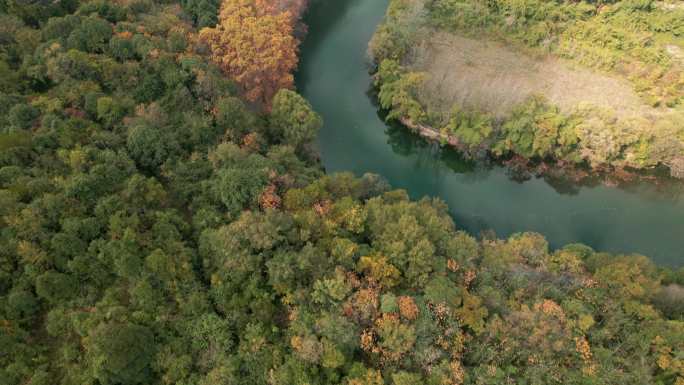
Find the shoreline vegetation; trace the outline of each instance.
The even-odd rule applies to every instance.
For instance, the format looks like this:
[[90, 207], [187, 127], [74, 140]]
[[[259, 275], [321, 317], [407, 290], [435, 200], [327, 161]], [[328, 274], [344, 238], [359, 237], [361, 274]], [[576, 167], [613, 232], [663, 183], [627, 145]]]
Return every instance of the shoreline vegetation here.
[[[613, 170], [627, 176], [629, 169], [646, 170], [661, 166], [668, 167], [673, 177], [684, 178], [684, 64], [676, 54], [683, 46], [681, 21], [684, 9], [662, 7], [654, 1], [625, 1], [599, 6], [572, 2], [550, 3], [497, 1], [488, 6], [476, 1], [458, 0], [392, 0], [386, 16], [369, 45], [369, 53], [376, 64], [375, 81], [381, 106], [390, 111], [388, 117], [421, 128], [418, 132], [471, 154], [486, 152], [494, 157], [515, 155], [535, 163], [553, 161], [569, 169], [568, 165]], [[592, 43], [590, 35], [578, 33], [600, 27], [609, 41]]]
[[503, 240], [489, 233], [478, 238], [459, 230], [440, 199], [411, 200], [404, 190], [392, 190], [380, 175], [324, 174], [310, 148], [323, 122], [303, 97], [285, 87], [297, 46], [290, 8], [302, 2], [266, 0], [180, 1], [126, 0], [0, 1], [0, 278], [0, 385], [419, 385], [500, 385], [521, 384], [606, 385], [684, 385], [684, 270], [656, 266], [644, 255], [610, 255], [576, 243], [553, 251], [540, 233], [520, 233]]
[[[618, 187], [639, 181], [657, 184], [679, 183], [680, 177], [672, 176], [672, 169], [667, 169], [665, 174], [663, 170], [651, 169], [643, 170], [606, 165], [602, 165], [592, 168], [585, 164], [552, 159], [540, 160], [532, 160], [516, 154], [509, 154], [505, 156], [496, 156], [486, 153], [487, 159], [504, 166], [508, 169], [515, 172], [515, 175], [524, 179], [531, 176], [543, 177], [547, 176], [560, 177], [569, 182], [580, 184], [590, 181], [599, 181], [602, 186]], [[482, 160], [468, 152], [469, 148], [462, 143], [458, 137], [425, 125], [415, 123], [408, 118], [404, 117], [397, 119], [401, 125], [417, 135], [429, 141], [446, 145], [458, 151], [469, 159]]]

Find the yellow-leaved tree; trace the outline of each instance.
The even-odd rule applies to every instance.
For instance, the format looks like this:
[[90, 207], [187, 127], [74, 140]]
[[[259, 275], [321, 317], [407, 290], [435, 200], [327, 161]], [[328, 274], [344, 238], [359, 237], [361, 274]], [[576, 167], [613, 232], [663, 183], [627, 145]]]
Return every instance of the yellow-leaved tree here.
[[292, 73], [298, 64], [298, 40], [293, 36], [295, 17], [290, 10], [282, 10], [274, 0], [224, 0], [220, 11], [218, 25], [214, 28], [205, 28], [200, 33], [200, 38], [210, 47], [212, 60], [219, 65], [226, 74], [238, 83], [247, 99], [253, 102], [262, 104], [268, 107], [275, 93], [280, 89], [293, 87], [294, 78]]

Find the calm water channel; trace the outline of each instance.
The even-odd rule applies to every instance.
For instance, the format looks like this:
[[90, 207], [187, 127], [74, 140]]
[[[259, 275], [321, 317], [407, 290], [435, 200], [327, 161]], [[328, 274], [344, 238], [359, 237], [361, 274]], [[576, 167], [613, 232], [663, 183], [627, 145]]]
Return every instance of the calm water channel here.
[[536, 231], [545, 235], [553, 248], [572, 242], [580, 242], [605, 251], [650, 255], [659, 264], [684, 266], [684, 201], [682, 184], [672, 183], [656, 185], [648, 183], [622, 188], [614, 188], [603, 186], [578, 186], [563, 182], [534, 178], [521, 182], [515, 180], [506, 169], [465, 161], [454, 151], [441, 149], [420, 139], [403, 128], [385, 124], [369, 92], [371, 83], [366, 52], [367, 43], [384, 14], [388, 0], [334, 0], [314, 3], [307, 17], [309, 34], [302, 47], [302, 59], [297, 77], [298, 89], [324, 118], [325, 124], [319, 137], [319, 147], [324, 165], [329, 172], [350, 171], [360, 175], [369, 171], [382, 175], [396, 188], [406, 189], [412, 197], [435, 196], [447, 202], [457, 225], [475, 234], [491, 228], [501, 237], [523, 231]]

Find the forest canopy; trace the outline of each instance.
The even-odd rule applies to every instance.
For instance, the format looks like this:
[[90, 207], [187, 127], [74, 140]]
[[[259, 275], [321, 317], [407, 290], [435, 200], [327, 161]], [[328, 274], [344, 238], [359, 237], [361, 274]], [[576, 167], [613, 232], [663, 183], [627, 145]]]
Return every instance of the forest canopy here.
[[[505, 240], [486, 235], [478, 239], [459, 229], [440, 199], [411, 200], [404, 190], [394, 190], [378, 175], [324, 174], [311, 144], [323, 122], [303, 97], [286, 87], [258, 94], [271, 106], [264, 110], [247, 99], [244, 83], [228, 74], [201, 40], [202, 29], [229, 18], [226, 7], [239, 5], [255, 16], [254, 2], [226, 0], [221, 16], [216, 2], [131, 0], [114, 1], [0, 1], [0, 319], [0, 385], [290, 384], [401, 385], [426, 384], [684, 384], [684, 272], [655, 266], [646, 256], [609, 255], [575, 243], [552, 251], [543, 236], [533, 233], [516, 234]], [[287, 3], [274, 3], [276, 20]]]

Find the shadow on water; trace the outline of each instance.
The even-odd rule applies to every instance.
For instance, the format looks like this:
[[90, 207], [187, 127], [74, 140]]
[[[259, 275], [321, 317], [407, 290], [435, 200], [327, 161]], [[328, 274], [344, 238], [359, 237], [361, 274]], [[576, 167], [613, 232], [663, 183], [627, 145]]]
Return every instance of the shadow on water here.
[[395, 121], [387, 121], [388, 111], [381, 108], [378, 101], [377, 95], [377, 91], [371, 84], [366, 94], [370, 103], [377, 109], [377, 117], [386, 124], [387, 143], [391, 147], [393, 152], [399, 155], [407, 156], [412, 156], [417, 155], [430, 158], [429, 163], [436, 163], [433, 159], [440, 159], [441, 163], [455, 173], [469, 175], [477, 179], [477, 175], [486, 179], [486, 170], [491, 168], [489, 162], [483, 161], [476, 161], [467, 157], [461, 152], [428, 140], [412, 132], [406, 127]]
[[[533, 170], [524, 167], [520, 168], [502, 165], [501, 160], [485, 158], [474, 159], [461, 151], [423, 138], [398, 122], [392, 121], [386, 121], [387, 112], [379, 109], [377, 115], [380, 120], [385, 121], [386, 126], [387, 143], [391, 146], [393, 153], [406, 157], [415, 156], [419, 158], [427, 156], [432, 159], [439, 159], [441, 163], [455, 173], [473, 177], [463, 179], [464, 182], [482, 180], [487, 178], [489, 172], [498, 169], [505, 173], [511, 182], [522, 184], [535, 179], [542, 180], [560, 195], [579, 195], [583, 188], [593, 188], [613, 184], [613, 188], [636, 194], [649, 194], [651, 199], [657, 199], [677, 203], [684, 195], [684, 184], [679, 180], [670, 177], [666, 168], [662, 168], [646, 171], [633, 171], [632, 179], [611, 181], [610, 175], [590, 175], [591, 170], [586, 170], [589, 175], [580, 179], [569, 177], [558, 170], [551, 170], [542, 174], [535, 174]], [[368, 93], [372, 101], [375, 97], [374, 93]], [[644, 189], [644, 184], [650, 184], [650, 188]]]
[[[533, 170], [525, 167], [503, 166], [501, 160], [492, 159], [485, 156], [475, 159], [456, 149], [427, 140], [396, 121], [387, 121], [388, 111], [382, 109], [378, 103], [377, 89], [371, 84], [366, 93], [369, 101], [377, 110], [377, 118], [386, 124], [387, 143], [395, 154], [407, 157], [414, 156], [439, 160], [452, 171], [458, 174], [464, 174], [470, 177], [462, 179], [465, 182], [486, 179], [489, 171], [500, 169], [507, 175], [511, 182], [524, 183], [536, 178], [541, 179], [559, 194], [566, 195], [578, 195], [583, 188], [592, 188], [607, 184], [608, 180], [605, 175], [597, 175], [591, 176], [591, 170], [585, 167], [577, 167], [579, 171], [586, 172], [588, 176], [578, 179], [570, 177], [557, 170], [552, 169], [542, 174], [535, 174]], [[633, 180], [620, 180], [615, 187], [628, 192], [638, 193], [645, 180], [652, 184], [655, 192], [653, 198], [670, 200], [675, 204], [684, 193], [684, 183], [669, 176], [668, 168], [659, 168], [654, 170], [644, 171], [634, 171]]]

